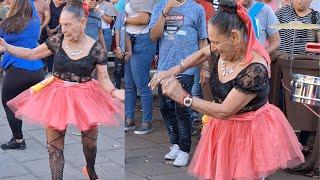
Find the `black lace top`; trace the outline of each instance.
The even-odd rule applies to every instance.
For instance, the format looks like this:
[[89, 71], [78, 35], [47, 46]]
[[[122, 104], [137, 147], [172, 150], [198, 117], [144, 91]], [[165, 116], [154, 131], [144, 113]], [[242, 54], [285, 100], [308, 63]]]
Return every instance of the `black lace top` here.
[[214, 60], [212, 74], [211, 72], [210, 85], [214, 101], [221, 104], [225, 99], [231, 90], [235, 88], [240, 91], [247, 94], [257, 94], [257, 96], [253, 99], [242, 109], [237, 114], [250, 111], [254, 111], [258, 109], [264, 105], [268, 101], [269, 85], [268, 71], [264, 65], [260, 63], [253, 63], [249, 65], [245, 68], [233, 79], [225, 83], [220, 82], [218, 75], [218, 60]]
[[76, 82], [86, 82], [91, 80], [94, 69], [97, 64], [103, 65], [107, 64], [106, 56], [105, 52], [100, 44], [101, 43], [96, 42], [92, 47], [88, 55], [78, 60], [74, 60], [70, 59], [62, 47], [62, 43], [63, 35], [61, 34], [57, 34], [47, 39], [46, 44], [50, 50], [54, 53], [54, 66], [53, 75], [65, 81]]

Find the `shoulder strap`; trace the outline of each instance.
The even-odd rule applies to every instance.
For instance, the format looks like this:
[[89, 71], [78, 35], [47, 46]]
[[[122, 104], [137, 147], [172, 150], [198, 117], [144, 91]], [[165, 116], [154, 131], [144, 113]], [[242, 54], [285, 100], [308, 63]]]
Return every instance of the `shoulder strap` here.
[[317, 19], [316, 14], [317, 11], [312, 10], [311, 21], [312, 24], [316, 24], [317, 23]]
[[[313, 24], [317, 24], [317, 11], [314, 11], [312, 8], [311, 22]], [[317, 42], [318, 40], [317, 33], [315, 33], [315, 42], [319, 43]], [[314, 32], [316, 32], [315, 30]]]
[[259, 34], [258, 25], [255, 18], [257, 15], [261, 10], [264, 6], [264, 3], [258, 2], [256, 2], [253, 6], [248, 13], [249, 16], [252, 22], [253, 27], [254, 27], [255, 32], [257, 39], [259, 36]]

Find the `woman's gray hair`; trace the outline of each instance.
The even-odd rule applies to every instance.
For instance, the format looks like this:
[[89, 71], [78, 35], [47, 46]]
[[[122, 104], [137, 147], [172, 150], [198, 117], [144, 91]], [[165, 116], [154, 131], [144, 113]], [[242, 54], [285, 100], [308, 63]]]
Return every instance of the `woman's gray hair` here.
[[67, 11], [75, 15], [75, 17], [80, 19], [86, 16], [83, 6], [83, 0], [68, 0], [66, 5], [63, 10], [66, 11]]

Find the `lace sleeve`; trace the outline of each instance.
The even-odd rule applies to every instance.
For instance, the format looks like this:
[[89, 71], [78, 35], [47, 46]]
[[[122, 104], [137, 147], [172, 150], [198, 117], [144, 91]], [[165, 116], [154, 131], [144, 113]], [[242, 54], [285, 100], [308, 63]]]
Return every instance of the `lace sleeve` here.
[[92, 55], [93, 60], [94, 64], [95, 65], [99, 64], [100, 65], [106, 65], [107, 63], [107, 59], [105, 50], [103, 48], [99, 42], [96, 42], [96, 43], [93, 48]]
[[268, 72], [266, 68], [263, 64], [259, 63], [253, 63], [249, 65], [249, 66], [242, 70], [236, 78], [234, 82], [234, 88], [235, 88], [240, 91], [247, 94], [254, 94], [266, 88], [267, 88], [268, 82], [269, 84]]
[[54, 53], [56, 53], [59, 48], [61, 44], [61, 42], [63, 38], [63, 34], [61, 32], [60, 34], [56, 34], [48, 38], [45, 42], [45, 43], [50, 50]]

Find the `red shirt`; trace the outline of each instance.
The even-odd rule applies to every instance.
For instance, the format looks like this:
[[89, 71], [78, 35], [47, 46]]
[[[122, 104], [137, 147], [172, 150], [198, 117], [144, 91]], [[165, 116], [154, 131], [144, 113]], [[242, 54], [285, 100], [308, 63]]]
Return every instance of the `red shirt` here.
[[215, 16], [215, 11], [212, 3], [209, 2], [204, 0], [197, 0], [196, 2], [200, 4], [204, 8], [206, 15], [206, 19], [207, 25], [209, 20], [214, 14]]

